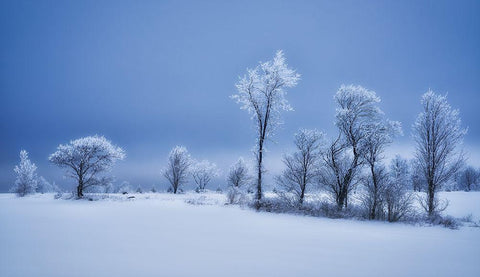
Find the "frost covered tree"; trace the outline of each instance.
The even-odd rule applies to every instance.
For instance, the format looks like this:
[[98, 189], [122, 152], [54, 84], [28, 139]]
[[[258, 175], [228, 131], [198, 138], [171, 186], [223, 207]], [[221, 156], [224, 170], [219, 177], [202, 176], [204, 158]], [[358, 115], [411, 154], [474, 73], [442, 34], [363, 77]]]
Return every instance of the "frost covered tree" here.
[[243, 158], [239, 158], [235, 164], [231, 166], [227, 177], [227, 182], [233, 187], [239, 188], [240, 187], [246, 186], [251, 179], [251, 178], [248, 172], [248, 168]]
[[185, 147], [181, 146], [175, 146], [169, 154], [167, 167], [163, 171], [164, 176], [169, 182], [171, 186], [171, 190], [175, 195], [179, 188], [187, 182], [189, 172], [192, 162], [190, 155]]
[[411, 211], [412, 205], [412, 194], [409, 188], [409, 167], [407, 161], [397, 155], [392, 161], [390, 167], [390, 174], [388, 183], [383, 195], [386, 214], [387, 216], [387, 220], [391, 222], [397, 221], [403, 218]]
[[38, 180], [36, 170], [37, 168], [35, 164], [31, 162], [28, 156], [28, 152], [25, 150], [20, 150], [20, 162], [16, 167], [15, 165], [14, 171], [16, 175], [16, 179], [14, 185], [9, 191], [16, 193], [17, 195], [22, 197], [28, 194], [33, 194], [36, 192]]
[[457, 181], [458, 185], [457, 186], [461, 189], [465, 190], [466, 191], [470, 191], [475, 188], [475, 185], [479, 183], [480, 179], [480, 171], [477, 170], [471, 166], [467, 166], [466, 168], [459, 172], [458, 180]]
[[464, 156], [460, 148], [462, 142], [467, 130], [461, 127], [461, 121], [459, 115], [459, 111], [451, 108], [445, 96], [438, 95], [430, 90], [422, 96], [421, 103], [423, 107], [423, 111], [419, 114], [413, 126], [413, 137], [416, 143], [416, 148], [415, 157], [427, 184], [427, 198], [420, 201], [430, 217], [446, 207], [437, 199], [436, 192], [447, 182], [448, 182], [461, 167], [464, 161]]
[[262, 197], [262, 182], [264, 147], [265, 141], [271, 137], [275, 129], [281, 122], [280, 116], [282, 111], [291, 111], [292, 108], [285, 97], [287, 92], [286, 89], [296, 86], [300, 76], [296, 71], [287, 66], [284, 55], [282, 51], [278, 51], [272, 61], [263, 62], [253, 69], [248, 69], [247, 74], [242, 77], [235, 86], [239, 92], [231, 97], [241, 105], [241, 108], [246, 110], [251, 114], [255, 124], [256, 130], [256, 146], [255, 153], [257, 164], [257, 181], [256, 196], [257, 206], [258, 208]]
[[380, 117], [382, 113], [377, 113], [377, 115], [370, 118], [370, 122], [364, 127], [365, 137], [361, 142], [363, 151], [363, 158], [368, 168], [368, 174], [363, 183], [366, 189], [366, 193], [363, 200], [369, 210], [368, 215], [369, 219], [378, 219], [382, 214], [382, 201], [381, 197], [382, 195], [388, 180], [388, 175], [382, 163], [384, 148], [393, 141], [394, 136], [401, 133], [400, 123], [395, 121], [385, 120]]
[[339, 137], [331, 143], [324, 152], [323, 158], [325, 166], [321, 172], [320, 181], [334, 196], [338, 209], [346, 208], [348, 204], [348, 196], [358, 182], [358, 176], [364, 163], [365, 141], [369, 136], [368, 127], [382, 114], [377, 105], [380, 100], [374, 91], [371, 91], [360, 86], [348, 85], [342, 85], [334, 96], [336, 107], [335, 124], [339, 130]]
[[313, 183], [318, 175], [318, 169], [320, 157], [320, 148], [324, 134], [315, 130], [300, 129], [295, 135], [294, 142], [297, 149], [292, 155], [284, 155], [283, 162], [286, 167], [283, 171], [282, 174], [276, 177], [277, 184], [290, 193], [294, 193], [298, 200], [299, 204], [303, 203], [307, 186]]
[[219, 172], [217, 168], [216, 164], [210, 162], [206, 160], [202, 160], [204, 161], [197, 162], [193, 164], [191, 171], [192, 176], [197, 186], [196, 191], [199, 192], [204, 191], [206, 187], [211, 180], [219, 175]]
[[110, 178], [99, 175], [110, 170], [117, 160], [123, 160], [125, 157], [125, 151], [121, 148], [114, 145], [104, 137], [95, 135], [82, 138], [70, 141], [70, 143], [63, 145], [62, 144], [57, 147], [57, 151], [49, 156], [50, 162], [62, 168], [66, 169], [68, 175], [77, 181], [77, 187], [76, 191], [77, 197], [82, 198], [84, 194], [84, 190], [90, 190], [97, 186], [105, 186], [110, 182]]
[[42, 193], [60, 192], [60, 188], [54, 183], [56, 182], [51, 183], [46, 180], [42, 175], [38, 180], [38, 185], [35, 192], [44, 194]]

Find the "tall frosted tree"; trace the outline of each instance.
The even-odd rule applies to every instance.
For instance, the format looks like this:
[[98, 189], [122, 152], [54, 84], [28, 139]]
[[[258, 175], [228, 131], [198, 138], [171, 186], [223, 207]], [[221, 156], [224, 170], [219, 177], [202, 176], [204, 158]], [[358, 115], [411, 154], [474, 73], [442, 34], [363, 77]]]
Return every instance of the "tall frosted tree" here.
[[348, 196], [358, 182], [358, 176], [365, 162], [366, 145], [368, 145], [367, 140], [372, 135], [371, 126], [375, 123], [382, 113], [377, 104], [381, 101], [375, 92], [359, 86], [351, 85], [342, 85], [338, 90], [334, 96], [336, 105], [335, 124], [339, 130], [339, 136], [326, 149], [323, 156], [324, 166], [321, 172], [320, 181], [334, 196], [338, 209], [346, 208], [348, 204]]
[[282, 51], [277, 51], [273, 60], [261, 63], [253, 69], [247, 69], [247, 74], [240, 78], [236, 86], [238, 92], [231, 97], [240, 104], [242, 109], [246, 110], [250, 113], [255, 124], [256, 132], [256, 144], [255, 153], [257, 164], [257, 186], [256, 193], [257, 207], [258, 209], [262, 195], [262, 181], [264, 150], [264, 144], [267, 139], [271, 138], [275, 129], [281, 122], [281, 112], [293, 110], [286, 98], [287, 89], [296, 86], [300, 76], [297, 72], [287, 66], [284, 55]]
[[418, 116], [413, 126], [413, 135], [416, 145], [415, 157], [424, 179], [427, 184], [427, 198], [422, 200], [422, 204], [430, 217], [440, 211], [445, 207], [437, 198], [436, 194], [446, 182], [450, 180], [463, 164], [464, 160], [464, 156], [460, 147], [467, 130], [461, 127], [461, 121], [458, 110], [454, 109], [449, 105], [445, 96], [435, 94], [431, 89], [422, 96], [421, 102], [423, 110]]
[[16, 178], [14, 186], [9, 190], [17, 194], [17, 195], [22, 197], [28, 194], [33, 194], [36, 192], [38, 181], [37, 173], [36, 172], [37, 168], [35, 164], [31, 162], [28, 156], [28, 152], [25, 150], [20, 150], [20, 162], [14, 169], [15, 175], [16, 173]]
[[57, 151], [50, 155], [49, 159], [53, 164], [66, 169], [68, 175], [76, 180], [77, 184], [76, 194], [78, 198], [82, 198], [85, 189], [89, 189], [95, 186], [104, 186], [109, 183], [109, 179], [101, 174], [110, 170], [117, 160], [123, 160], [125, 157], [125, 151], [121, 148], [114, 145], [103, 136], [89, 136], [71, 141], [63, 146], [62, 144], [57, 147]]
[[190, 169], [192, 162], [190, 155], [185, 147], [181, 146], [175, 146], [169, 154], [167, 167], [163, 170], [163, 174], [166, 179], [170, 182], [171, 188], [174, 194], [176, 194], [179, 188], [187, 182]]

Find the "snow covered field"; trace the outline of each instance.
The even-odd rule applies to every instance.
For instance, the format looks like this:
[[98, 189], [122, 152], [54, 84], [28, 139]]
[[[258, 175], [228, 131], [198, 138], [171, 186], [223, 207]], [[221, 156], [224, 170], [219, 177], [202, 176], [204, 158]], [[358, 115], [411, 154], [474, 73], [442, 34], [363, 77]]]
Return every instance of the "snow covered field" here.
[[[11, 194], [0, 194], [0, 276], [239, 276], [480, 276], [480, 228], [465, 227], [455, 230], [439, 227], [421, 227], [402, 224], [307, 217], [301, 216], [261, 213], [235, 206], [223, 206], [223, 196], [215, 193], [203, 194], [188, 193], [184, 195], [158, 194], [142, 194], [132, 201], [105, 200], [93, 201], [54, 200], [51, 194], [18, 198]], [[450, 206], [446, 213], [458, 217], [470, 214], [478, 221], [480, 214], [480, 193], [449, 192], [440, 195], [450, 200]], [[192, 205], [185, 202], [201, 202], [205, 205]]]

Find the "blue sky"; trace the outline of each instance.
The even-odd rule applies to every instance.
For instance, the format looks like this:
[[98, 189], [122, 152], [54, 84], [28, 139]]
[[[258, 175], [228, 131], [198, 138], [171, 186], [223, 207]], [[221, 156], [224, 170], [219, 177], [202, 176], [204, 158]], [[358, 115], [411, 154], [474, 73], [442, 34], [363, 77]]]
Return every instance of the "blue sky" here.
[[334, 109], [332, 96], [341, 84], [359, 84], [375, 91], [382, 99], [381, 107], [389, 118], [402, 122], [405, 135], [397, 140], [387, 152], [387, 157], [399, 152], [404, 157], [412, 156], [411, 126], [420, 109], [419, 96], [430, 88], [439, 93], [448, 93], [448, 99], [452, 106], [460, 109], [462, 121], [470, 130], [464, 142], [472, 164], [480, 167], [480, 113], [478, 107], [480, 103], [480, 1], [110, 1], [0, 1], [0, 191], [8, 190], [14, 179], [13, 167], [17, 162], [20, 149], [25, 148], [39, 168], [39, 174], [69, 188], [74, 182], [62, 177], [62, 171], [49, 164], [46, 157], [60, 144], [85, 135], [102, 134], [127, 151], [127, 159], [119, 163], [113, 172], [119, 181], [125, 180], [148, 187], [154, 184], [162, 187], [166, 182], [160, 173], [170, 149], [177, 144], [185, 145], [196, 159], [209, 159], [225, 169], [240, 156], [250, 158], [255, 135], [248, 116], [229, 96], [235, 93], [235, 83], [246, 68], [273, 57], [276, 50], [284, 49], [288, 64], [302, 75], [299, 85], [289, 91], [288, 98], [296, 111], [284, 115], [284, 124], [268, 147], [267, 167], [271, 176], [281, 168], [280, 156], [292, 148], [292, 136], [299, 127], [323, 129], [330, 136], [336, 135], [333, 123]]

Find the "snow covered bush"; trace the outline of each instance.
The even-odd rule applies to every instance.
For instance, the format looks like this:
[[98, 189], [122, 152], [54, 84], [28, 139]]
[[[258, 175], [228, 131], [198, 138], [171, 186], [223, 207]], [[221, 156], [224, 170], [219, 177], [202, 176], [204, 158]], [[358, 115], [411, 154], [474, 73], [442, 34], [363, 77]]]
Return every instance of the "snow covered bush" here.
[[106, 185], [106, 179], [99, 177], [99, 174], [110, 170], [117, 160], [123, 160], [125, 157], [125, 151], [119, 147], [114, 145], [104, 137], [94, 135], [70, 141], [70, 143], [63, 145], [62, 144], [57, 147], [57, 151], [50, 155], [49, 159], [53, 164], [66, 169], [68, 176], [76, 179], [77, 183], [76, 193], [78, 198], [83, 197], [83, 193], [85, 189], [95, 186], [99, 186]]
[[231, 186], [230, 185], [226, 192], [227, 202], [229, 204], [242, 204], [247, 202], [248, 201], [248, 197], [244, 189], [239, 187]]
[[219, 172], [217, 168], [216, 164], [210, 162], [206, 160], [202, 160], [204, 161], [196, 162], [194, 163], [192, 169], [191, 168], [191, 173], [195, 183], [197, 184], [196, 191], [197, 192], [204, 192], [207, 185], [211, 180], [219, 175]]
[[20, 161], [19, 165], [15, 166], [14, 171], [16, 175], [15, 185], [9, 190], [15, 193], [19, 196], [22, 197], [28, 194], [33, 194], [36, 192], [38, 181], [36, 170], [37, 168], [35, 164], [31, 162], [28, 156], [28, 152], [24, 150], [20, 150]]
[[190, 155], [185, 147], [181, 146], [175, 146], [169, 154], [167, 167], [163, 170], [163, 174], [165, 178], [169, 181], [170, 185], [169, 190], [175, 194], [179, 191], [180, 187], [186, 183], [188, 179], [189, 172], [192, 162]]
[[241, 109], [247, 110], [254, 121], [257, 132], [256, 139], [256, 147], [255, 152], [257, 164], [257, 179], [256, 198], [259, 202], [262, 197], [262, 181], [264, 145], [265, 141], [271, 137], [275, 129], [281, 122], [280, 116], [282, 111], [289, 111], [293, 110], [285, 97], [286, 93], [286, 89], [291, 88], [296, 86], [300, 76], [296, 71], [287, 66], [284, 55], [282, 51], [278, 51], [272, 61], [263, 62], [253, 69], [247, 69], [247, 74], [240, 78], [236, 85], [238, 93], [231, 97], [241, 105]]

